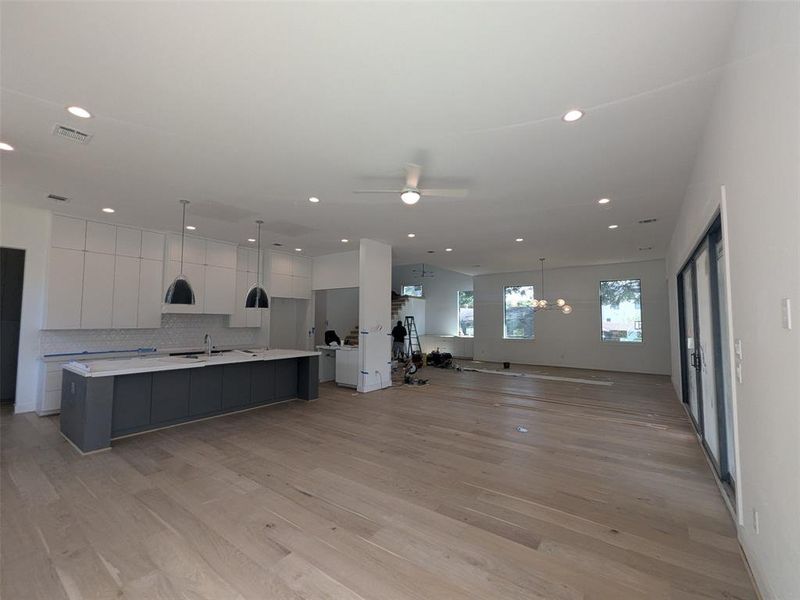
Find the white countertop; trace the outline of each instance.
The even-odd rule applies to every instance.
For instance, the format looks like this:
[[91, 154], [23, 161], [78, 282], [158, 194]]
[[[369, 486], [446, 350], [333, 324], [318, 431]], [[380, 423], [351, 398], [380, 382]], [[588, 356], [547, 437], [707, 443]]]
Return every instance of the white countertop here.
[[342, 351], [357, 351], [359, 346], [353, 346], [345, 345], [339, 346], [317, 345], [316, 347], [321, 350]]
[[260, 348], [251, 350], [237, 350], [208, 356], [201, 354], [194, 358], [183, 356], [143, 357], [89, 361], [82, 362], [74, 361], [65, 364], [63, 368], [85, 377], [101, 377], [180, 369], [195, 368], [235, 363], [277, 360], [313, 356], [318, 356], [320, 352], [283, 349], [264, 350]]

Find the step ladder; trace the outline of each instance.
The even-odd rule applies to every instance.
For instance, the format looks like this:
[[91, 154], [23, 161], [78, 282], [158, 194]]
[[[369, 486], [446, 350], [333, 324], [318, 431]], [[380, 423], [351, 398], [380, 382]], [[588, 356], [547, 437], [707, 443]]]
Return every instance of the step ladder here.
[[405, 316], [405, 325], [408, 335], [407, 355], [410, 357], [413, 356], [414, 352], [419, 352], [421, 355], [421, 344], [415, 322], [414, 316]]

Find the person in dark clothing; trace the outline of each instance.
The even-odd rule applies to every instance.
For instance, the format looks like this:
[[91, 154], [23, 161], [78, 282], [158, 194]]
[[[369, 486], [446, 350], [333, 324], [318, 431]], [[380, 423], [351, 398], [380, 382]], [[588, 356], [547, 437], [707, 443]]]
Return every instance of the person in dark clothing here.
[[397, 325], [393, 329], [391, 333], [393, 339], [392, 352], [394, 358], [398, 358], [405, 357], [405, 338], [408, 333], [406, 329], [403, 325], [402, 321], [397, 321]]

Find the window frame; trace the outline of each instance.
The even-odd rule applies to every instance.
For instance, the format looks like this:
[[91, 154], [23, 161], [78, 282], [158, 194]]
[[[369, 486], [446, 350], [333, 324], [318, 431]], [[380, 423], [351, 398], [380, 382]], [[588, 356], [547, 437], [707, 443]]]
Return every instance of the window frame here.
[[512, 341], [533, 341], [536, 337], [535, 312], [534, 307], [529, 307], [533, 310], [532, 321], [532, 329], [530, 337], [526, 337], [508, 336], [506, 328], [506, 312], [507, 308], [506, 303], [506, 290], [509, 288], [515, 288], [530, 287], [532, 291], [532, 298], [535, 298], [535, 285], [531, 283], [529, 284], [503, 285], [501, 289], [501, 300], [503, 313], [502, 324], [502, 339]]
[[[604, 344], [615, 344], [636, 347], [645, 343], [644, 334], [644, 307], [642, 277], [625, 277], [623, 278], [607, 279], [599, 280], [598, 285], [598, 294], [600, 334], [600, 341]], [[608, 339], [603, 339], [603, 304], [601, 290], [602, 284], [608, 282], [617, 282], [620, 281], [639, 281], [639, 316], [641, 339], [627, 341]]]
[[[457, 310], [456, 317], [457, 337], [468, 339], [474, 338], [474, 303], [475, 305], [474, 296], [474, 289], [472, 290], [457, 290]], [[473, 314], [473, 323], [472, 327], [473, 333], [472, 335], [466, 335], [461, 333], [461, 321], [460, 317], [461, 305], [461, 294], [466, 292], [470, 292], [473, 296], [473, 304], [472, 308]]]
[[[404, 296], [416, 298], [424, 298], [424, 291], [423, 286], [420, 282], [420, 284], [404, 284], [401, 288], [401, 296]], [[405, 289], [410, 287], [415, 288], [419, 288], [420, 293], [419, 295], [405, 294]]]

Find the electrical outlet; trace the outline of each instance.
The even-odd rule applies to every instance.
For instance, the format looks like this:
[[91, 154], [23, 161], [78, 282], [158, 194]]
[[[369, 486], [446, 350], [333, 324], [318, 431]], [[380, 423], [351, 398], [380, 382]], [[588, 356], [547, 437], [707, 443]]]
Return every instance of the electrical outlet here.
[[740, 339], [736, 339], [735, 342], [735, 355], [738, 360], [742, 360], [743, 358], [742, 347], [742, 340]]
[[791, 300], [788, 298], [782, 298], [782, 325], [784, 329], [790, 330], [792, 329], [791, 306]]
[[737, 383], [742, 383], [742, 367], [741, 363], [737, 363], [735, 367], [736, 377]]
[[758, 509], [753, 508], [753, 529], [756, 534], [760, 534], [759, 518], [759, 514], [757, 510]]

